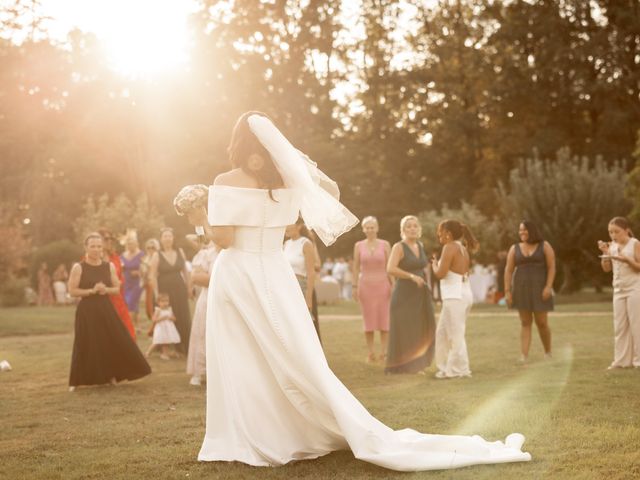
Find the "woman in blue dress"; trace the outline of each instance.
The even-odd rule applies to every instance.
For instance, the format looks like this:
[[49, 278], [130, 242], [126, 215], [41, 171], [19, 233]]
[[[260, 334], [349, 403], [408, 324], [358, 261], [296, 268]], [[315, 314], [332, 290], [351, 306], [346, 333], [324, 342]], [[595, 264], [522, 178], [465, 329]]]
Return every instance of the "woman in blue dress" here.
[[544, 350], [546, 359], [551, 357], [551, 332], [548, 322], [548, 312], [553, 310], [554, 306], [552, 289], [555, 276], [555, 253], [550, 244], [544, 240], [539, 230], [535, 224], [527, 220], [520, 222], [518, 235], [520, 241], [512, 246], [508, 253], [504, 276], [505, 294], [506, 300], [510, 308], [518, 310], [521, 324], [521, 352], [520, 363], [527, 363], [532, 335], [532, 326], [535, 321]]
[[125, 246], [126, 250], [122, 253], [121, 258], [122, 267], [124, 278], [124, 289], [123, 296], [135, 328], [138, 329], [138, 315], [140, 300], [143, 289], [141, 281], [141, 263], [144, 253], [139, 247], [137, 237], [133, 232], [126, 237]]

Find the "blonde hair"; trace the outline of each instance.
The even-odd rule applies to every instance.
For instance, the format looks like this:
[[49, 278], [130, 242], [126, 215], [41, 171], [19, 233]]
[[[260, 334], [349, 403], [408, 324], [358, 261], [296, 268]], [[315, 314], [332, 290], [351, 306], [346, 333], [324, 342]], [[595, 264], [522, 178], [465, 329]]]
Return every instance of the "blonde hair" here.
[[130, 229], [128, 228], [125, 234], [121, 239], [120, 241], [121, 245], [125, 245], [130, 241], [131, 241], [135, 242], [137, 246], [139, 246], [139, 242], [137, 234], [137, 231], [134, 229]]
[[412, 215], [408, 215], [404, 217], [403, 217], [400, 222], [400, 235], [402, 240], [406, 240], [406, 235], [404, 234], [404, 230], [406, 225], [408, 221], [413, 220], [418, 224], [418, 238], [422, 237], [422, 227], [419, 220], [416, 216]]
[[361, 226], [363, 227], [368, 223], [373, 222], [379, 225], [377, 218], [374, 216], [367, 216], [363, 218], [361, 222]]
[[165, 301], [170, 302], [170, 296], [168, 293], [164, 292], [159, 292], [157, 296], [157, 301], [161, 301], [163, 300]]
[[145, 243], [145, 248], [149, 248], [151, 246], [158, 250], [160, 249], [160, 245], [158, 240], [154, 238], [150, 238], [152, 239], [148, 239]]

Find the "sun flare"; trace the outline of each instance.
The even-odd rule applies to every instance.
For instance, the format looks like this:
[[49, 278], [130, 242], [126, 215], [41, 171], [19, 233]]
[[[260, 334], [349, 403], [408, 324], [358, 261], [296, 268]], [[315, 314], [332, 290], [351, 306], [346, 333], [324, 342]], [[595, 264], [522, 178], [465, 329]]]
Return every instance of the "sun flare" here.
[[76, 26], [83, 30], [94, 32], [103, 46], [110, 66], [115, 70], [126, 75], [142, 76], [170, 71], [185, 64], [188, 59], [188, 16], [194, 9], [194, 2], [187, 0], [87, 0], [81, 1], [55, 2], [61, 16], [71, 19]]

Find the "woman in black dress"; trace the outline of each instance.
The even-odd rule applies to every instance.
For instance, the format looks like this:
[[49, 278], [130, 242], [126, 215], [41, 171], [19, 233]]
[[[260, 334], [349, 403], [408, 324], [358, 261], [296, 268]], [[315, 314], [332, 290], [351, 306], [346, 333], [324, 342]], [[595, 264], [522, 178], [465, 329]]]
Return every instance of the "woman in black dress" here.
[[548, 312], [554, 309], [552, 290], [555, 274], [555, 252], [549, 243], [544, 241], [537, 226], [529, 221], [523, 221], [519, 226], [519, 234], [520, 242], [512, 245], [508, 253], [504, 276], [504, 285], [506, 301], [510, 308], [517, 309], [521, 323], [521, 353], [520, 362], [524, 363], [528, 360], [532, 331], [532, 325], [535, 320], [544, 349], [546, 358], [551, 357], [551, 333], [548, 323]]
[[132, 380], [148, 375], [151, 371], [150, 367], [118, 316], [108, 295], [118, 294], [120, 285], [114, 266], [109, 262], [102, 262], [103, 240], [99, 233], [91, 233], [85, 240], [85, 260], [73, 266], [69, 281], [69, 292], [71, 296], [81, 297], [76, 312], [74, 341], [69, 382], [71, 392], [78, 386], [114, 383], [125, 379]]
[[156, 297], [160, 292], [169, 294], [170, 304], [176, 318], [175, 325], [180, 335], [181, 342], [175, 346], [178, 351], [186, 355], [188, 351], [188, 346], [190, 337], [191, 319], [189, 304], [189, 295], [186, 280], [190, 277], [186, 267], [186, 260], [182, 250], [174, 248], [174, 236], [172, 228], [165, 228], [161, 230], [160, 243], [161, 247], [159, 252], [155, 253], [151, 260], [150, 267], [150, 277]]
[[416, 216], [406, 216], [401, 221], [401, 240], [392, 247], [387, 268], [388, 273], [397, 279], [392, 294], [390, 310], [390, 328], [385, 373], [419, 373], [432, 363], [435, 349], [435, 319], [431, 293], [427, 284], [425, 270], [428, 260], [420, 240], [421, 234], [421, 227]]

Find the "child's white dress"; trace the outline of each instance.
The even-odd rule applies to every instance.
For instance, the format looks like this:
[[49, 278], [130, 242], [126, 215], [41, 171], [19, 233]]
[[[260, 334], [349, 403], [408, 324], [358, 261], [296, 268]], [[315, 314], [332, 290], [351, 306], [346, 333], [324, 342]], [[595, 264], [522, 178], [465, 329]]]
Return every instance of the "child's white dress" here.
[[155, 310], [154, 315], [159, 315], [159, 320], [156, 324], [153, 331], [153, 345], [168, 344], [177, 344], [181, 341], [180, 336], [175, 326], [175, 324], [171, 319], [173, 315], [171, 307], [163, 309], [156, 307]]

